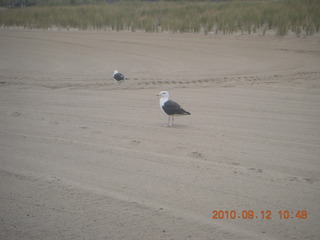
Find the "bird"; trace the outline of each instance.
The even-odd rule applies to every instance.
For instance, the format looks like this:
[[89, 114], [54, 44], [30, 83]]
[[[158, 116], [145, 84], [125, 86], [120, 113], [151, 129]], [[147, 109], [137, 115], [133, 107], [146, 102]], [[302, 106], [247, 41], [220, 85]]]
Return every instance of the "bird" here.
[[[169, 99], [169, 93], [166, 91], [162, 91], [156, 95], [159, 96], [160, 96], [160, 107], [168, 116], [168, 124], [164, 126], [169, 126], [167, 127], [173, 126], [173, 124], [174, 116], [183, 115], [191, 115], [191, 113], [185, 110], [177, 103], [176, 102]], [[170, 123], [170, 118], [171, 120], [171, 126]]]
[[119, 83], [120, 83], [126, 80], [123, 74], [120, 73], [116, 70], [114, 70], [113, 79], [114, 79]]

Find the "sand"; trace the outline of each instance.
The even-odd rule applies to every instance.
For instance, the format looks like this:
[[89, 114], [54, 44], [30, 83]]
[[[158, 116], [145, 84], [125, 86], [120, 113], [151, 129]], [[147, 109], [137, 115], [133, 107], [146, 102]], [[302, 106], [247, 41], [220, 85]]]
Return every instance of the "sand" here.
[[[283, 37], [285, 38], [235, 35], [155, 34], [122, 32], [58, 31], [11, 29], [0, 29], [0, 197], [1, 205], [0, 239], [243, 239], [320, 239], [320, 233], [320, 47], [320, 37]], [[157, 92], [168, 90], [172, 98], [193, 115], [176, 118], [174, 127], [164, 127], [167, 118], [160, 109]], [[119, 87], [112, 78], [114, 68], [123, 73], [129, 79]], [[220, 211], [220, 219], [213, 219], [215, 211]], [[226, 216], [232, 211], [234, 219]], [[289, 211], [290, 215], [283, 216], [284, 211]]]

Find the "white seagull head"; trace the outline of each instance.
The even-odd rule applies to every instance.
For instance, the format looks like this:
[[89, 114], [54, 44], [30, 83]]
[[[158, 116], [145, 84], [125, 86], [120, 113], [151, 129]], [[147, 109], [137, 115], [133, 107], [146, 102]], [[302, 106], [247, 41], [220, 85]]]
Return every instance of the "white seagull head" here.
[[162, 98], [169, 98], [169, 93], [166, 91], [162, 91], [156, 95], [159, 96]]

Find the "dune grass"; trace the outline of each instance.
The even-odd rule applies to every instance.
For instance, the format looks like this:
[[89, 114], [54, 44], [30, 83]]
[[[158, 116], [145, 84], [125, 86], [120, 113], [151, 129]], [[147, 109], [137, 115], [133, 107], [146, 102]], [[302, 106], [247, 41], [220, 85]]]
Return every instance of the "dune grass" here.
[[319, 32], [320, 24], [320, 1], [316, 0], [289, 0], [269, 1], [265, 0], [255, 1], [237, 0], [239, 1], [210, 2], [212, 1], [160, 1], [152, 2], [130, 1], [122, 1], [113, 3], [109, 3], [97, 1], [95, 4], [45, 5], [35, 5], [31, 7], [15, 9], [9, 9], [0, 11], [0, 26], [6, 27], [13, 26], [22, 26], [26, 28], [34, 28], [47, 29], [52, 27], [67, 28], [75, 28], [84, 30], [91, 29], [110, 29], [118, 31], [126, 30], [133, 31], [141, 30], [148, 32], [156, 32], [167, 31], [175, 33], [193, 32], [206, 34], [210, 32], [228, 34], [238, 32], [250, 34], [259, 31], [264, 34], [269, 30], [275, 31], [278, 36], [285, 36], [290, 30], [298, 35], [303, 34], [310, 35]]

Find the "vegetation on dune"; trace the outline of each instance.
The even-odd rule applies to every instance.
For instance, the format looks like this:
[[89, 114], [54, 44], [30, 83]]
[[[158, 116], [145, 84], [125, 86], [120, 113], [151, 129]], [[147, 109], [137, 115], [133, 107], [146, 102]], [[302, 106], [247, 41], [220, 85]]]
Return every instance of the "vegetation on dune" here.
[[[34, 28], [47, 29], [53, 27], [87, 29], [110, 29], [119, 31], [124, 30], [136, 31], [141, 30], [148, 32], [155, 32], [168, 31], [176, 33], [193, 32], [197, 33], [202, 32], [206, 34], [210, 32], [227, 34], [241, 31], [243, 33], [253, 33], [259, 30], [264, 34], [269, 30], [275, 30], [279, 36], [285, 36], [290, 30], [298, 35], [303, 33], [309, 35], [319, 32], [320, 22], [320, 0], [288, 0], [270, 1], [264, 0], [212, 1], [118, 1], [86, 0], [55, 1], [29, 0], [32, 5], [25, 8], [11, 8], [0, 11], [0, 25], [4, 27], [13, 26], [22, 26], [26, 28]], [[68, 2], [68, 5], [62, 3]]]

